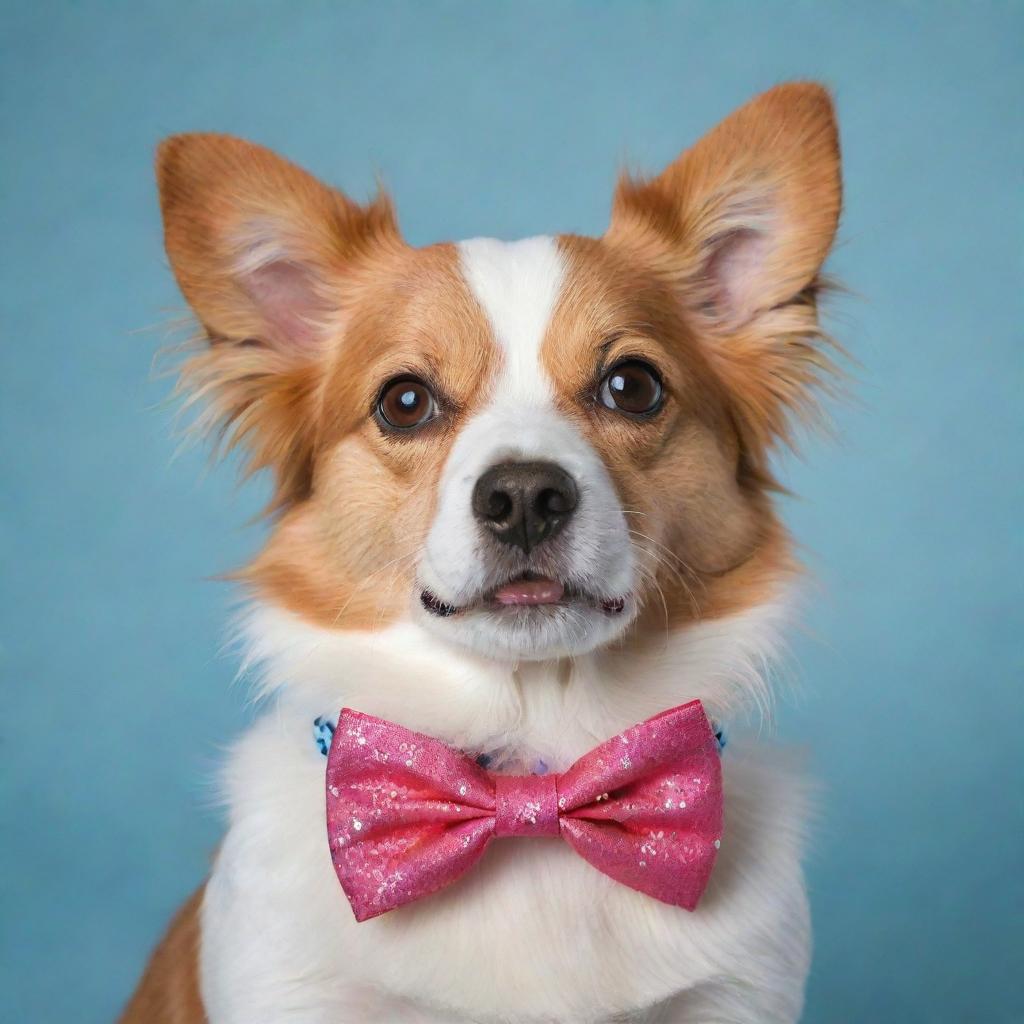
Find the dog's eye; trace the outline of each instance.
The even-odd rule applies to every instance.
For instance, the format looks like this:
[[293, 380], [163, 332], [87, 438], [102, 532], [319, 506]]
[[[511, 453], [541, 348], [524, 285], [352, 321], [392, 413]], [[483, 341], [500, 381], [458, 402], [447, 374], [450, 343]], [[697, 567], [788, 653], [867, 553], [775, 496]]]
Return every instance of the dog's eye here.
[[384, 426], [396, 430], [408, 430], [422, 426], [437, 416], [437, 404], [433, 394], [426, 384], [414, 378], [407, 377], [394, 380], [385, 385], [377, 404], [378, 417]]
[[622, 412], [632, 416], [651, 416], [660, 409], [663, 399], [663, 388], [660, 378], [652, 366], [640, 360], [626, 360], [613, 367], [603, 378], [598, 393], [599, 400], [606, 408]]

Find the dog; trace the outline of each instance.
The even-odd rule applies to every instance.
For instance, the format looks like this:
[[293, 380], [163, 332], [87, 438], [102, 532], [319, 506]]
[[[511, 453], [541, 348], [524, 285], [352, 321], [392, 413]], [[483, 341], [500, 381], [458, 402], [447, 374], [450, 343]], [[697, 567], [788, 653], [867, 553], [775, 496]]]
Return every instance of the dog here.
[[840, 151], [832, 101], [821, 85], [781, 84], [742, 106], [656, 177], [619, 179], [606, 234], [407, 246], [387, 195], [361, 206], [265, 148], [216, 133], [172, 136], [158, 147], [157, 172], [169, 262], [202, 331], [180, 379], [201, 417], [274, 479], [270, 540], [240, 578], [252, 600], [240, 624], [245, 668], [270, 707], [233, 746], [222, 774], [229, 826], [207, 882], [178, 915], [123, 1016], [124, 1022], [234, 1024], [654, 1022], [795, 1022], [800, 1016], [812, 942], [801, 859], [809, 807], [807, 782], [783, 750], [734, 734], [721, 756], [725, 825], [709, 887], [692, 913], [611, 879], [552, 837], [495, 842], [466, 875], [427, 897], [358, 924], [335, 877], [325, 824], [324, 722], [345, 706], [429, 735], [500, 773], [560, 772], [595, 745], [664, 710], [694, 699], [727, 732], [770, 701], [769, 677], [802, 573], [775, 508], [771, 455], [816, 408], [835, 367], [817, 309], [841, 208]]

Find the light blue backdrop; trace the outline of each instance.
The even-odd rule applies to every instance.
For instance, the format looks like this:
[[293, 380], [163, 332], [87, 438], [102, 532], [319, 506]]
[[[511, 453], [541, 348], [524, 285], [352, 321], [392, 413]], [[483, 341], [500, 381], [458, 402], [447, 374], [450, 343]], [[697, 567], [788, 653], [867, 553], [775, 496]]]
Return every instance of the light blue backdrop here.
[[167, 381], [150, 377], [163, 323], [182, 308], [162, 253], [150, 157], [160, 136], [189, 128], [234, 132], [271, 145], [363, 198], [380, 170], [395, 194], [409, 240], [603, 229], [614, 175], [624, 160], [655, 169], [748, 96], [786, 77], [820, 77], [836, 89], [845, 152], [846, 214], [833, 268], [853, 290], [833, 324], [860, 364], [855, 401], [836, 410], [839, 443], [814, 441], [786, 475], [799, 496], [786, 511], [821, 582], [794, 647], [802, 691], [779, 708], [781, 732], [806, 744], [826, 796], [809, 869], [818, 940], [807, 1022], [1022, 1021], [1022, 672], [1022, 128], [1021, 3], [519, 3], [2, 3], [0, 90], [2, 532], [0, 1018], [14, 1022], [110, 1021], [172, 910], [203, 876], [221, 828], [208, 783], [221, 748], [247, 717], [232, 659], [218, 653], [231, 590], [205, 578], [236, 565], [257, 547], [262, 530], [244, 525], [262, 503], [259, 484], [236, 493], [230, 466], [208, 473], [200, 451], [176, 458]]

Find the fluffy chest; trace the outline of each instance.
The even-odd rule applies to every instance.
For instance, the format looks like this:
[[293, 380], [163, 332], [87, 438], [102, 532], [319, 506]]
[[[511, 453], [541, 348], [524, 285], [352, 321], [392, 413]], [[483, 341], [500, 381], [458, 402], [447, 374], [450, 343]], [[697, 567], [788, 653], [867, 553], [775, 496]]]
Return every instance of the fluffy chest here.
[[[314, 709], [322, 711], [329, 695], [312, 686], [284, 698], [252, 728], [232, 752], [226, 772], [231, 825], [208, 889], [204, 929], [204, 989], [214, 1020], [239, 1021], [280, 999], [287, 1003], [300, 983], [306, 1021], [345, 1019], [358, 992], [479, 1019], [596, 1021], [649, 1006], [740, 970], [752, 954], [771, 962], [766, 943], [806, 945], [805, 907], [799, 865], [799, 841], [804, 810], [803, 789], [777, 755], [733, 742], [725, 756], [726, 823], [720, 859], [699, 910], [693, 914], [657, 902], [603, 877], [556, 838], [495, 840], [476, 869], [439, 894], [375, 920], [357, 924], [335, 878], [327, 844], [324, 811], [325, 762], [310, 733]], [[532, 673], [485, 690], [452, 680], [430, 701], [407, 689], [400, 707], [377, 671], [377, 689], [356, 670], [356, 653], [348, 659], [352, 685], [332, 698], [385, 716], [401, 710], [408, 725], [435, 731], [443, 712], [449, 739], [474, 750], [497, 743], [524, 759], [542, 756], [557, 770], [593, 745], [596, 730], [619, 730], [639, 717], [631, 701], [592, 700], [577, 707], [568, 679]], [[325, 651], [307, 652], [306, 671]], [[420, 670], [431, 671], [426, 652]]]

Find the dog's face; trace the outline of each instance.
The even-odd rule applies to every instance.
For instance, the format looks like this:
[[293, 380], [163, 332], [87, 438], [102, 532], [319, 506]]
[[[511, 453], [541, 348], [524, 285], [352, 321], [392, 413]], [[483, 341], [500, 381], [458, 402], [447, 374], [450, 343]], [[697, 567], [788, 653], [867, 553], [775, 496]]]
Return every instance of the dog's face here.
[[264, 596], [329, 629], [372, 629], [413, 617], [444, 638], [492, 657], [513, 660], [570, 655], [755, 603], [788, 567], [785, 543], [769, 502], [768, 450], [785, 432], [788, 413], [803, 406], [823, 364], [814, 305], [818, 274], [834, 234], [839, 208], [838, 148], [829, 98], [815, 85], [775, 88], [742, 109], [651, 182], [619, 184], [610, 230], [600, 239], [560, 236], [505, 243], [484, 239], [412, 249], [402, 241], [386, 199], [362, 208], [260, 147], [222, 136], [178, 136], [162, 145], [158, 163], [168, 251], [179, 282], [205, 330], [204, 348], [185, 365], [185, 381], [209, 406], [208, 416], [250, 447], [254, 466], [274, 470], [279, 520], [247, 577]]

